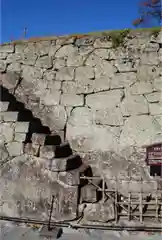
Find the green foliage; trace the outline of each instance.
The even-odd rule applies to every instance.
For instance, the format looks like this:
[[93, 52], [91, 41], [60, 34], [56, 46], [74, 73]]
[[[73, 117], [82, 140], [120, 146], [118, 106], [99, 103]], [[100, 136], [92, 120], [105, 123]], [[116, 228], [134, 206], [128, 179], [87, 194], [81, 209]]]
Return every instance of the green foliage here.
[[113, 44], [113, 48], [116, 48], [122, 45], [123, 45], [124, 41], [125, 37], [126, 38], [130, 31], [129, 29], [124, 29], [126, 30], [117, 31], [113, 31], [108, 34], [110, 38], [111, 39]]

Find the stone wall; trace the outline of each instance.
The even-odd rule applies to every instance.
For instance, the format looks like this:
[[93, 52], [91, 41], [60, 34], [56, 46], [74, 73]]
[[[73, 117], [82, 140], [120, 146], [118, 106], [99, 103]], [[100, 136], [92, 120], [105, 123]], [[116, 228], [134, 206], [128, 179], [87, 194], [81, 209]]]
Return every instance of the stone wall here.
[[[150, 180], [149, 168], [145, 164], [145, 151], [141, 146], [162, 141], [162, 37], [161, 32], [156, 38], [151, 32], [135, 33], [131, 32], [125, 37], [121, 45], [114, 47], [113, 40], [108, 37], [98, 37], [86, 36], [81, 38], [77, 37], [61, 38], [39, 41], [39, 39], [3, 45], [0, 46], [0, 84], [5, 92], [1, 93], [0, 112], [0, 151], [1, 157], [0, 161], [1, 167], [0, 171], [1, 181], [1, 213], [14, 216], [31, 216], [47, 218], [52, 191], [56, 195], [60, 190], [61, 194], [56, 199], [60, 204], [56, 203], [56, 210], [53, 217], [57, 219], [73, 219], [77, 217], [78, 201], [78, 185], [81, 192], [81, 203], [88, 202], [85, 212], [85, 216], [90, 216], [92, 221], [96, 216], [91, 216], [93, 209], [101, 209], [102, 207], [96, 197], [96, 189], [86, 184], [80, 188], [79, 175], [85, 168], [71, 172], [66, 171], [67, 162], [73, 160], [72, 167], [76, 164], [76, 156], [73, 157], [71, 150], [67, 152], [66, 145], [61, 146], [60, 153], [64, 155], [55, 156], [57, 150], [54, 146], [60, 146], [62, 140], [52, 137], [59, 133], [61, 139], [69, 142], [74, 154], [79, 153], [83, 160], [82, 164], [86, 166], [90, 165], [93, 175], [104, 176], [108, 188], [113, 187], [113, 181], [109, 180], [110, 177], [130, 175], [136, 179]], [[54, 143], [46, 144], [51, 146], [45, 146], [44, 135], [34, 133], [43, 128], [42, 133], [51, 135]], [[19, 113], [29, 116], [20, 105], [22, 104], [26, 109], [31, 110], [33, 117], [25, 120]], [[147, 183], [142, 187], [150, 192], [156, 188], [156, 181], [152, 184]], [[122, 195], [128, 195], [128, 188], [127, 184], [121, 184], [119, 188]], [[55, 172], [50, 168], [46, 169], [47, 160], [53, 159], [53, 167], [59, 167]], [[110, 213], [103, 221], [107, 221], [114, 211], [107, 206], [113, 207], [108, 201], [105, 206]], [[130, 189], [135, 191], [139, 189], [139, 184], [131, 182]], [[40, 119], [43, 125], [39, 126], [40, 122], [36, 121], [33, 128], [31, 123], [34, 117]], [[63, 196], [65, 192], [71, 198], [66, 201]], [[2, 95], [7, 93], [11, 96], [4, 100]], [[25, 143], [27, 135], [31, 142]], [[61, 209], [65, 210], [65, 213], [61, 213]], [[63, 167], [61, 174], [59, 168]], [[18, 185], [18, 191], [14, 192]], [[67, 213], [67, 207], [71, 211]], [[61, 158], [61, 162], [56, 158]], [[12, 101], [21, 101], [17, 103]]]
[[140, 146], [162, 140], [161, 130], [162, 126], [162, 100], [161, 96], [162, 82], [162, 63], [161, 34], [156, 39], [150, 32], [128, 34], [124, 40], [122, 45], [115, 48], [113, 46], [113, 41], [107, 37], [94, 37], [90, 36], [79, 38], [73, 37], [65, 38], [61, 38], [45, 41], [34, 40], [29, 42], [21, 42], [13, 44], [3, 45], [0, 48], [0, 69], [2, 73], [6, 72], [16, 72], [21, 74], [21, 80], [11, 82], [7, 82], [4, 75], [2, 81], [4, 86], [9, 89], [14, 89], [14, 95], [19, 99], [25, 103], [26, 107], [32, 110], [33, 114], [41, 119], [43, 123], [49, 126], [52, 131], [62, 132], [70, 143], [73, 149], [80, 152], [88, 152], [113, 150], [117, 151], [122, 148], [130, 146]]

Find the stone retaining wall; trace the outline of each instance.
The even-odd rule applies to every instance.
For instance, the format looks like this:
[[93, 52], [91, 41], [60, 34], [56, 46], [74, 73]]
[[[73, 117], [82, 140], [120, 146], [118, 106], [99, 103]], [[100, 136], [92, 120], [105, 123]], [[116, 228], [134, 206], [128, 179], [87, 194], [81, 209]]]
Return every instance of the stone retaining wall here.
[[[162, 99], [161, 95], [162, 87], [162, 38], [161, 33], [156, 37], [150, 32], [129, 33], [119, 46], [114, 48], [112, 40], [108, 37], [99, 37], [87, 36], [80, 38], [75, 37], [63, 38], [58, 38], [46, 41], [40, 41], [37, 39], [27, 42], [24, 41], [13, 44], [2, 45], [0, 48], [0, 68], [2, 75], [1, 79], [3, 86], [7, 88], [31, 110], [35, 116], [40, 118], [45, 125], [49, 126], [52, 131], [62, 133], [65, 138], [70, 142], [72, 149], [82, 154], [100, 152], [114, 151], [118, 153], [123, 149], [127, 149], [132, 147], [140, 147], [146, 144], [162, 141]], [[21, 75], [21, 79], [11, 77], [11, 72], [15, 72]], [[10, 77], [5, 74], [7, 72]]]

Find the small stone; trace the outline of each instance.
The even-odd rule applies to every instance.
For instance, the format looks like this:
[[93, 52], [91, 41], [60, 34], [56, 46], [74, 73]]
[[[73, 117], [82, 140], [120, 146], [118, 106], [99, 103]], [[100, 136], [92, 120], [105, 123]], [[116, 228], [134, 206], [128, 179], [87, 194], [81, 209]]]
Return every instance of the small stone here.
[[26, 132], [25, 134], [23, 133], [16, 133], [14, 139], [14, 141], [19, 142], [24, 142], [26, 138]]
[[7, 111], [9, 104], [9, 102], [0, 102], [0, 112], [4, 112]]
[[44, 145], [46, 136], [45, 134], [40, 134], [42, 133], [38, 134], [40, 133], [33, 133], [32, 136], [32, 143], [38, 145]]
[[4, 142], [7, 142], [5, 143], [13, 141], [14, 135], [14, 127], [12, 123], [1, 123], [0, 132], [0, 136], [3, 136], [4, 138]]
[[10, 142], [12, 143], [8, 143], [6, 146], [7, 150], [8, 150], [9, 154], [11, 157], [18, 156], [22, 155], [23, 153], [23, 144], [19, 142]]
[[18, 118], [18, 112], [1, 112], [0, 114], [3, 119], [3, 121], [8, 122], [16, 122]]
[[41, 146], [34, 144], [30, 143], [26, 143], [28, 144], [25, 144], [24, 149], [24, 153], [28, 154], [29, 155], [38, 156], [39, 151], [39, 147]]
[[5, 146], [4, 145], [0, 145], [0, 163], [3, 162], [4, 162], [8, 159], [9, 155]]
[[29, 129], [29, 122], [17, 122], [15, 126], [15, 132], [20, 133], [27, 133]]
[[43, 158], [47, 159], [51, 159], [55, 157], [55, 151], [54, 146], [41, 146], [40, 149], [40, 157]]

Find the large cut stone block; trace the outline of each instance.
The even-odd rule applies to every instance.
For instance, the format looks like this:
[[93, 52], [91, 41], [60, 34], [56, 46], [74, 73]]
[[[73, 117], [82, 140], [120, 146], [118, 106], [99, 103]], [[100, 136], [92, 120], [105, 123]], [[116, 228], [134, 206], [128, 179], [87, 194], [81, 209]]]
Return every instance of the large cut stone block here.
[[57, 174], [47, 170], [43, 166], [43, 161], [42, 159], [25, 154], [14, 158], [1, 166], [0, 173], [0, 214], [8, 216], [26, 218], [32, 218], [40, 220], [48, 220], [52, 201], [52, 196], [54, 196], [54, 203], [52, 215], [52, 220], [71, 220], [75, 218], [77, 213], [78, 193], [78, 187], [72, 187], [66, 188], [62, 185], [58, 184], [57, 179]]
[[106, 203], [102, 203], [92, 204], [87, 204], [87, 206], [85, 210], [84, 211], [84, 216], [87, 221], [92, 221], [103, 222], [107, 222], [113, 220], [114, 220], [115, 216], [114, 206], [113, 202], [109, 199]]
[[60, 221], [67, 220], [72, 220], [76, 218], [77, 217], [78, 199], [78, 187], [71, 187], [65, 188], [60, 186], [59, 191], [59, 193], [55, 196], [54, 207], [55, 211], [53, 211], [52, 217]]

